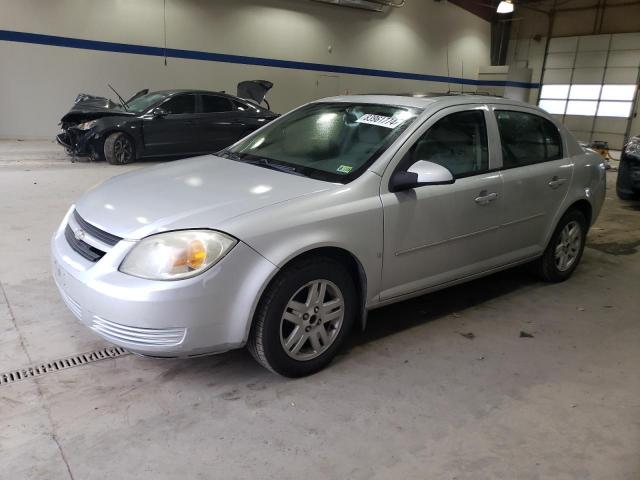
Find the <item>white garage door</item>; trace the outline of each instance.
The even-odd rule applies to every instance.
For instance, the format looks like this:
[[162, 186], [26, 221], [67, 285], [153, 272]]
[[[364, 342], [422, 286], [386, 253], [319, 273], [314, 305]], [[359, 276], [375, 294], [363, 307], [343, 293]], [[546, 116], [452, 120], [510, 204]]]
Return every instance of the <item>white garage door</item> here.
[[609, 142], [610, 148], [621, 149], [629, 134], [640, 134], [640, 132], [630, 132], [633, 118], [637, 107], [638, 85], [640, 78], [640, 33], [553, 38], [550, 42], [544, 70], [539, 105], [557, 117], [579, 140], [588, 141], [600, 140]]

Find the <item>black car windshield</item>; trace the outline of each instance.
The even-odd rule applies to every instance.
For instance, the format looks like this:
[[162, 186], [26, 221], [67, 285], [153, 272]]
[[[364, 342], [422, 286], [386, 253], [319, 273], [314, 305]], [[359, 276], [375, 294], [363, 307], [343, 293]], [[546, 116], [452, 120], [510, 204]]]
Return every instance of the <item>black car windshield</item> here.
[[127, 103], [127, 110], [133, 112], [138, 113], [142, 113], [150, 107], [159, 102], [163, 99], [167, 97], [167, 94], [161, 93], [150, 93], [139, 97]]
[[260, 132], [222, 152], [220, 156], [234, 160], [243, 161], [267, 168], [273, 168], [326, 181], [346, 183], [360, 176], [366, 169], [415, 119], [422, 110], [415, 108], [386, 105], [343, 103], [314, 103], [301, 108], [268, 125]]

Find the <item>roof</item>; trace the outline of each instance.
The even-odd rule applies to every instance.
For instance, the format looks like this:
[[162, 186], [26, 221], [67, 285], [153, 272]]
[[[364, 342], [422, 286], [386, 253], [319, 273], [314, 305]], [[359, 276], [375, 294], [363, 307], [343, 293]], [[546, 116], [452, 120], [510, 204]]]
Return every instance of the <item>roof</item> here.
[[168, 89], [166, 90], [162, 90], [150, 92], [148, 93], [153, 94], [162, 94], [169, 95], [179, 93], [194, 93], [217, 94], [222, 94], [229, 95], [224, 92], [220, 91], [212, 91], [193, 89]]
[[443, 107], [463, 104], [467, 103], [471, 104], [486, 103], [516, 105], [531, 107], [536, 107], [534, 105], [519, 101], [494, 96], [470, 94], [443, 94], [413, 95], [407, 94], [403, 95], [389, 94], [371, 95], [349, 95], [324, 98], [317, 101], [349, 102], [358, 103], [386, 104], [391, 105], [413, 107], [424, 109], [428, 107], [437, 105]]

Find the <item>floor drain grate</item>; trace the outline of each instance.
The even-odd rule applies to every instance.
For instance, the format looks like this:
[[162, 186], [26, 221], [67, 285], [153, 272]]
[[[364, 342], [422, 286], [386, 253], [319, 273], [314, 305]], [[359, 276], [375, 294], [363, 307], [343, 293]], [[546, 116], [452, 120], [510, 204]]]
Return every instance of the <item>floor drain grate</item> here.
[[3, 373], [0, 373], [0, 385], [11, 384], [19, 381], [70, 368], [107, 359], [114, 358], [129, 354], [125, 349], [115, 346], [111, 346], [85, 353], [80, 354], [65, 358]]

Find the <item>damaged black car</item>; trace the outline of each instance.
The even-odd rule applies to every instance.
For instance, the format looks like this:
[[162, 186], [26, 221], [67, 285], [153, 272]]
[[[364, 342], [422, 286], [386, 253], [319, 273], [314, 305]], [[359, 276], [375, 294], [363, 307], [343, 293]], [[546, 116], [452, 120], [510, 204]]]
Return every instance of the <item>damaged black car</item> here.
[[152, 92], [142, 90], [126, 101], [114, 90], [120, 101], [84, 94], [79, 94], [72, 108], [60, 121], [62, 131], [56, 139], [72, 157], [89, 157], [93, 160], [105, 160], [112, 164], [127, 164], [141, 158], [154, 157], [175, 157], [216, 152], [228, 146], [277, 117], [275, 113], [260, 105], [272, 84], [267, 81], [249, 81], [238, 84], [238, 96], [218, 92], [198, 90], [169, 90]]

